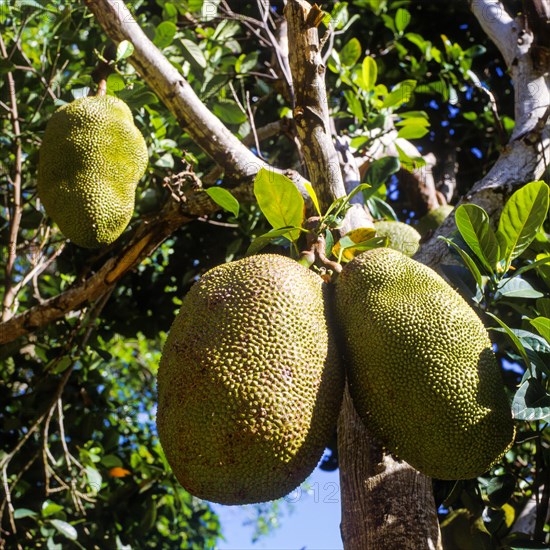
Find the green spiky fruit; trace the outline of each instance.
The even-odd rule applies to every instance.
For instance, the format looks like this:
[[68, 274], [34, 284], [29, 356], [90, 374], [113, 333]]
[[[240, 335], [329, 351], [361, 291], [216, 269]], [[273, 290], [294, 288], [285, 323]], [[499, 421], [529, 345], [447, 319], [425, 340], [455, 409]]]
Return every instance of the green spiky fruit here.
[[110, 244], [117, 239], [127, 226], [134, 210], [135, 192], [138, 180], [143, 176], [148, 162], [147, 148], [143, 137], [134, 124], [131, 111], [123, 101], [112, 96], [92, 96], [78, 99], [58, 109], [48, 123], [41, 147], [38, 171], [38, 194], [48, 214], [60, 228], [64, 235], [81, 247], [96, 248]]
[[463, 299], [434, 271], [398, 252], [385, 248], [379, 248], [361, 254], [345, 266], [336, 283], [336, 307], [338, 320], [342, 328], [351, 394], [357, 411], [371, 432], [383, 442], [389, 450], [426, 475], [442, 479], [465, 479], [479, 476], [501, 457], [513, 442], [514, 428], [510, 408], [488, 334], [479, 318]]
[[450, 214], [454, 208], [452, 205], [446, 204], [432, 210], [420, 219], [416, 227], [417, 231], [423, 236], [427, 234], [428, 232], [437, 229]]
[[421, 237], [419, 233], [410, 225], [396, 221], [378, 221], [374, 225], [378, 236], [387, 237], [388, 241], [388, 247], [401, 252], [409, 256], [413, 256], [418, 250]]
[[186, 296], [171, 329], [163, 351], [158, 374], [158, 405], [157, 422], [159, 437], [169, 463], [180, 483], [192, 494], [204, 499], [225, 504], [242, 504], [266, 501], [283, 497], [301, 483], [316, 466], [334, 431], [343, 391], [343, 374], [334, 342], [329, 330], [324, 295], [327, 287], [319, 276], [289, 258], [267, 254], [249, 257], [211, 269], [194, 285]]

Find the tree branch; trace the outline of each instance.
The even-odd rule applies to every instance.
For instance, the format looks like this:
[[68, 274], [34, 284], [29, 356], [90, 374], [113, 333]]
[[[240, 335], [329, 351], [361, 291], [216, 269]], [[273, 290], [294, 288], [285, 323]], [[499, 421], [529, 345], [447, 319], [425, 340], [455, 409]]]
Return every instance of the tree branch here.
[[[357, 414], [346, 391], [338, 425], [338, 444], [340, 463], [342, 510], [341, 531], [345, 549], [386, 548], [414, 549], [439, 547], [439, 531], [430, 480], [417, 472], [405, 463], [399, 463], [383, 453], [376, 442], [369, 438], [366, 429]], [[320, 16], [319, 7], [310, 5], [304, 0], [288, 0], [284, 13], [288, 22], [289, 41], [293, 46], [290, 51], [290, 61], [296, 100], [294, 115], [308, 170], [314, 187], [324, 208], [346, 193], [337, 153], [332, 140], [324, 80], [324, 69], [315, 22]], [[363, 210], [363, 218], [348, 219], [349, 229], [371, 225]], [[351, 169], [346, 172], [346, 179], [350, 185], [359, 178], [358, 171]], [[339, 148], [345, 165], [345, 144], [339, 140]], [[357, 204], [354, 212], [359, 212], [362, 207]]]
[[[500, 4], [489, 0], [475, 0], [471, 5], [472, 10], [485, 30], [498, 46], [508, 63], [515, 91], [515, 127], [509, 143], [505, 146], [496, 162], [488, 173], [479, 181], [474, 184], [471, 190], [457, 205], [464, 203], [474, 203], [484, 208], [492, 219], [496, 220], [506, 201], [513, 192], [528, 182], [539, 179], [550, 164], [550, 77], [548, 70], [544, 75], [534, 66], [530, 51], [533, 40], [532, 34], [522, 27], [520, 21], [513, 22]], [[457, 228], [451, 214], [427, 242], [422, 245], [415, 258], [431, 267], [443, 263], [452, 263], [452, 256], [446, 244], [438, 239], [438, 235], [448, 235]], [[498, 31], [502, 30], [503, 34], [499, 36]], [[494, 14], [491, 18], [486, 14]]]
[[[127, 245], [119, 252], [108, 260], [94, 274], [68, 290], [37, 305], [5, 322], [0, 324], [0, 345], [8, 343], [23, 335], [37, 330], [51, 322], [63, 317], [69, 312], [97, 299], [115, 285], [120, 279], [154, 251], [160, 244], [178, 228], [198, 217], [212, 214], [219, 210], [218, 206], [212, 202], [206, 193], [200, 190], [189, 192], [184, 205], [171, 199], [160, 212], [151, 218], [142, 220], [130, 237]], [[252, 190], [247, 183], [231, 190], [237, 200], [250, 202], [252, 198]]]
[[[225, 173], [229, 178], [238, 182], [251, 182], [260, 168], [265, 168], [289, 175], [285, 171], [268, 165], [252, 153], [202, 102], [186, 80], [144, 33], [125, 4], [122, 0], [83, 0], [107, 35], [116, 43], [127, 40], [133, 43], [134, 51], [129, 61], [174, 115], [180, 125], [203, 151], [222, 167]], [[303, 185], [305, 181], [298, 173], [293, 173], [291, 178], [304, 196], [308, 197]]]
[[498, 48], [505, 61], [507, 66], [510, 66], [515, 56], [515, 42], [517, 39], [517, 29], [512, 18], [507, 12], [500, 0], [468, 0], [471, 10], [479, 22], [484, 31]]
[[[13, 178], [11, 180], [13, 191], [13, 206], [10, 218], [10, 223], [8, 249], [8, 257], [5, 269], [5, 289], [2, 306], [2, 313], [1, 318], [3, 321], [9, 319], [13, 314], [13, 308], [16, 297], [16, 293], [13, 285], [13, 272], [17, 256], [17, 243], [18, 235], [22, 214], [21, 190], [22, 182], [22, 155], [21, 134], [15, 86], [15, 82], [12, 73], [8, 72], [6, 76], [10, 101], [10, 116], [13, 130], [15, 149], [14, 155], [15, 161]], [[2, 59], [7, 60], [8, 54], [2, 37], [0, 34], [0, 52]]]

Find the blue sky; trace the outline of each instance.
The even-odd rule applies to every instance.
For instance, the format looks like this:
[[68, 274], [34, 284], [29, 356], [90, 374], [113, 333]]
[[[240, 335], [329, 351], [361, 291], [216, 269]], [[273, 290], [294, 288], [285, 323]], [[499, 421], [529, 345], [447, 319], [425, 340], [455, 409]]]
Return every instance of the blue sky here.
[[339, 478], [338, 471], [328, 473], [317, 468], [308, 480], [309, 490], [299, 490], [287, 496], [287, 501], [292, 502], [292, 506], [281, 506], [280, 527], [268, 535], [263, 537], [255, 544], [251, 543], [254, 527], [250, 525], [243, 525], [252, 515], [249, 506], [231, 506], [213, 505], [220, 519], [225, 541], [220, 541], [217, 548], [223, 550], [341, 550], [343, 547], [339, 529], [341, 512], [340, 507]]

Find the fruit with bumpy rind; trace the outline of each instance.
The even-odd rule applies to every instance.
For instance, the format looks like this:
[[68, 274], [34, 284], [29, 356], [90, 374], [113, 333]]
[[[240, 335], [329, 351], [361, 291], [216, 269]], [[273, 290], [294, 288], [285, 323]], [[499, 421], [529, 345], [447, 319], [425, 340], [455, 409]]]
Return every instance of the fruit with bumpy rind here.
[[378, 221], [373, 224], [378, 236], [387, 237], [388, 241], [388, 247], [403, 253], [409, 256], [413, 256], [418, 250], [421, 237], [419, 233], [411, 226], [402, 222], [394, 221]]
[[77, 245], [88, 248], [98, 248], [113, 243], [127, 227], [133, 213], [135, 200], [135, 191], [138, 181], [144, 174], [148, 161], [147, 148], [143, 137], [134, 124], [131, 111], [123, 101], [113, 96], [91, 96], [78, 99], [58, 109], [49, 120], [40, 150], [38, 173], [38, 194], [48, 214], [59, 227], [63, 234]]
[[430, 268], [392, 249], [380, 248], [365, 252], [345, 266], [337, 281], [335, 294], [337, 318], [341, 328], [350, 392], [356, 409], [371, 433], [382, 441], [390, 451], [426, 475], [442, 479], [468, 479], [481, 475], [500, 459], [512, 443], [515, 431], [510, 407], [488, 334], [480, 319], [460, 295]]
[[157, 422], [159, 437], [167, 459], [182, 486], [197, 497], [224, 504], [242, 504], [268, 501], [283, 497], [300, 484], [315, 468], [334, 432], [343, 392], [344, 374], [329, 324], [325, 295], [328, 289], [321, 277], [291, 259], [278, 255], [266, 254], [246, 258], [213, 268], [194, 285], [184, 299], [164, 347], [158, 373], [158, 403]]

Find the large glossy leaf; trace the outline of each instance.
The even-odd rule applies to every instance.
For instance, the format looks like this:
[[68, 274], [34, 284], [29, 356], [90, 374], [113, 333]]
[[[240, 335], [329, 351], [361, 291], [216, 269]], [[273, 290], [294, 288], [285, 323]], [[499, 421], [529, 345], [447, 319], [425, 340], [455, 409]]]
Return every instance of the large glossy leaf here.
[[465, 204], [458, 207], [455, 214], [455, 221], [460, 233], [465, 241], [484, 266], [488, 268], [490, 272], [493, 272], [499, 259], [499, 246], [495, 235], [489, 224], [489, 219], [486, 211], [474, 204]]
[[507, 265], [524, 251], [535, 237], [538, 229], [544, 221], [548, 210], [549, 198], [549, 189], [547, 184], [542, 181], [535, 181], [527, 184], [512, 195], [505, 205], [500, 218], [497, 233], [497, 237], [500, 243], [506, 247], [501, 250], [501, 257], [506, 260]]
[[[292, 181], [283, 175], [273, 171], [268, 170], [261, 168], [254, 181], [254, 192], [260, 208], [268, 221], [274, 229], [278, 229], [286, 227], [300, 227], [304, 220], [304, 200], [301, 194]], [[294, 241], [300, 236], [300, 230], [292, 230], [289, 235], [288, 238]]]
[[495, 295], [495, 299], [498, 299], [502, 297], [513, 298], [534, 299], [543, 297], [545, 295], [538, 291], [529, 283], [525, 280], [518, 277], [513, 278], [507, 278], [501, 281], [498, 287], [497, 293]]
[[550, 420], [550, 396], [545, 389], [541, 382], [534, 378], [530, 378], [521, 384], [514, 397], [512, 405], [513, 414], [515, 419], [528, 421], [541, 420]]
[[542, 337], [544, 337], [546, 341], [550, 343], [550, 318], [544, 317], [538, 317], [530, 321], [531, 325], [535, 327]]

